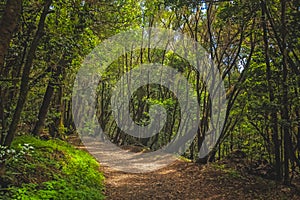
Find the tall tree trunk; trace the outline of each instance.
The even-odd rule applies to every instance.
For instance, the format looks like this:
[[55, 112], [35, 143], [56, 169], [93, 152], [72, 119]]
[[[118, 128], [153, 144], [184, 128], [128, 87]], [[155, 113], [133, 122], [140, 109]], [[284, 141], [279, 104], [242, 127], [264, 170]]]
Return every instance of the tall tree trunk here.
[[49, 109], [52, 97], [54, 93], [55, 85], [58, 81], [59, 83], [59, 77], [62, 73], [62, 68], [65, 64], [66, 63], [63, 57], [59, 62], [58, 65], [53, 68], [53, 73], [52, 71], [51, 77], [47, 86], [47, 87], [43, 100], [42, 104], [40, 108], [38, 116], [38, 120], [36, 123], [34, 128], [32, 132], [33, 135], [38, 136], [41, 132], [44, 127], [45, 120]]
[[[47, 114], [48, 113], [52, 97], [54, 93], [55, 87], [55, 85], [60, 84], [60, 82], [59, 78], [62, 74], [62, 68], [66, 65], [67, 61], [63, 58], [66, 56], [62, 56], [64, 57], [58, 62], [57, 66], [53, 67], [52, 70], [53, 70], [44, 96], [41, 108], [40, 108], [38, 116], [38, 120], [35, 125], [32, 132], [33, 135], [38, 136], [41, 132], [44, 127]], [[64, 117], [63, 113], [61, 116]]]
[[287, 48], [286, 41], [287, 43], [286, 18], [286, 0], [282, 0], [281, 3], [281, 27], [282, 47], [282, 51], [283, 49], [282, 56], [283, 67], [282, 70], [283, 75], [282, 86], [283, 90], [282, 99], [283, 110], [282, 114], [283, 124], [284, 146], [284, 183], [288, 185], [290, 184], [289, 166], [290, 156], [291, 147], [290, 140], [289, 116], [289, 112], [288, 93], [288, 89], [287, 77], [288, 73], [287, 58]]
[[53, 118], [53, 122], [52, 127], [50, 131], [50, 135], [55, 138], [58, 137], [62, 139], [64, 139], [65, 135], [65, 125], [64, 120], [65, 120], [64, 116], [66, 105], [65, 107], [65, 102], [63, 99], [63, 94], [64, 89], [62, 81], [63, 80], [65, 79], [64, 74], [64, 67], [70, 60], [69, 61], [64, 59], [64, 55], [57, 69], [55, 80], [56, 80], [56, 94], [54, 99], [54, 103], [55, 111], [58, 115]]
[[[269, 99], [271, 105], [273, 105], [275, 100], [272, 81], [272, 74], [270, 62], [269, 52], [268, 33], [266, 19], [266, 5], [265, 1], [261, 1], [262, 15], [263, 38], [264, 42], [264, 49], [266, 68], [266, 76], [268, 85]], [[272, 107], [271, 112], [271, 118], [270, 118], [272, 130], [272, 137], [274, 145], [275, 162], [275, 166], [276, 178], [279, 182], [282, 178], [281, 166], [280, 151], [280, 143], [278, 137], [278, 124], [277, 109]]]
[[41, 132], [44, 127], [45, 120], [48, 112], [51, 100], [54, 92], [54, 88], [55, 86], [51, 80], [50, 80], [47, 86], [47, 87], [43, 100], [42, 104], [39, 111], [38, 118], [37, 122], [36, 123], [32, 132], [33, 135], [35, 136], [39, 136]]
[[9, 47], [10, 42], [17, 27], [21, 13], [22, 4], [22, 0], [7, 0], [6, 7], [3, 15], [0, 22], [0, 70], [3, 68], [5, 55], [6, 54]]
[[34, 59], [36, 48], [37, 50], [38, 44], [43, 34], [43, 31], [46, 17], [49, 12], [49, 8], [52, 2], [52, 0], [47, 0], [45, 3], [43, 11], [41, 15], [37, 30], [34, 38], [29, 50], [27, 60], [24, 66], [21, 81], [19, 96], [16, 108], [13, 116], [12, 121], [9, 127], [8, 133], [5, 140], [4, 145], [6, 146], [10, 146], [14, 138], [18, 123], [20, 119], [21, 113], [25, 104], [27, 96], [29, 89], [29, 78], [31, 67]]
[[[17, 28], [22, 8], [22, 0], [7, 0], [6, 6], [3, 14], [0, 21], [0, 75], [2, 75], [2, 71], [4, 68], [4, 64], [5, 56], [9, 48], [9, 45], [14, 33]], [[3, 100], [0, 99], [0, 117], [2, 125], [3, 130], [6, 126], [4, 119], [5, 118], [4, 111], [4, 105]], [[3, 183], [2, 176], [5, 172], [5, 166], [2, 162], [2, 164], [0, 164], [0, 183]], [[4, 140], [3, 135], [1, 132], [0, 145]], [[2, 90], [0, 86], [0, 95], [1, 99], [4, 95], [2, 95]]]
[[[22, 6], [22, 0], [17, 0], [13, 1], [7, 1], [4, 10], [4, 12], [0, 20], [0, 76], [7, 77], [3, 74], [5, 74], [4, 66], [5, 60], [5, 56], [9, 48], [9, 45], [14, 33], [18, 26], [19, 19], [21, 14]], [[6, 93], [0, 85], [0, 112], [1, 128], [0, 135], [1, 133], [0, 140], [0, 144], [3, 144], [5, 137], [4, 137], [7, 130], [7, 117], [5, 113], [6, 95]]]

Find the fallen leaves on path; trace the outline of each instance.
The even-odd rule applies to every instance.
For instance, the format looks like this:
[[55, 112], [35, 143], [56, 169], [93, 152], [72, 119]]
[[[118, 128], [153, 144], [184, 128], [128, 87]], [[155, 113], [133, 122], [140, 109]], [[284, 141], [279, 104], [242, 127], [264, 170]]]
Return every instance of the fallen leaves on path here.
[[275, 182], [251, 175], [245, 176], [241, 176], [238, 172], [232, 171], [229, 169], [219, 169], [216, 164], [209, 164], [200, 166], [192, 163], [181, 161], [177, 161], [168, 167], [149, 173], [133, 174], [113, 170], [108, 167], [104, 166], [100, 169], [103, 171], [106, 178], [106, 193], [107, 198], [116, 200], [123, 199], [131, 199], [135, 200], [146, 199], [220, 199], [300, 199], [300, 196], [293, 190], [277, 184]]
[[[286, 199], [300, 199], [299, 187], [287, 187], [270, 180], [262, 178], [258, 176], [242, 173], [237, 168], [241, 168], [238, 162], [234, 162], [230, 159], [204, 165], [198, 165], [194, 163], [179, 160], [168, 166], [152, 172], [144, 173], [128, 173], [114, 170], [108, 166], [100, 165], [105, 177], [105, 193], [107, 199], [118, 200], [142, 200], [155, 199], [198, 200], [203, 199], [207, 200], [224, 199], [268, 199], [277, 200]], [[75, 144], [78, 148], [85, 149], [80, 143], [74, 142], [74, 138], [70, 143]]]

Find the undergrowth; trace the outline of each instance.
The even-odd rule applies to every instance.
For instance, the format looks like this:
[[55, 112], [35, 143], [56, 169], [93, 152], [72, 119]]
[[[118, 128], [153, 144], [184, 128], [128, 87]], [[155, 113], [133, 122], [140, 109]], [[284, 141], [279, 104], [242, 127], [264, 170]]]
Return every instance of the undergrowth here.
[[22, 199], [20, 200], [49, 199], [53, 200], [60, 199], [73, 199], [92, 199], [90, 200], [104, 199], [103, 191], [104, 187], [103, 184], [104, 176], [98, 171], [99, 165], [95, 159], [86, 152], [76, 149], [69, 144], [59, 140], [55, 140], [43, 141], [30, 136], [22, 136], [15, 139], [12, 145], [13, 151], [21, 151], [24, 146], [30, 146], [30, 152], [26, 152], [17, 158], [11, 159], [6, 165], [5, 174], [1, 178], [0, 199]]

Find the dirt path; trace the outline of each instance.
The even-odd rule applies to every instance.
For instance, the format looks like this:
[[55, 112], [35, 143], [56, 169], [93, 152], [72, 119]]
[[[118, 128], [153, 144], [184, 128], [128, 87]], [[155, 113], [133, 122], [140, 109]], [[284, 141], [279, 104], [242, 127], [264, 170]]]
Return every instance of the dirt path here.
[[273, 199], [300, 199], [300, 196], [296, 195], [296, 193], [289, 188], [278, 186], [275, 183], [255, 177], [243, 177], [226, 170], [216, 169], [213, 165], [199, 166], [194, 164], [181, 161], [178, 161], [167, 167], [150, 173], [138, 174], [131, 174], [112, 170], [108, 167], [102, 167], [101, 170], [104, 171], [106, 188], [106, 192], [105, 193], [108, 198], [113, 200], [126, 199], [138, 200], [143, 199], [180, 199], [184, 200], [189, 199]]
[[[136, 174], [123, 172], [114, 170], [108, 166], [102, 165], [100, 169], [104, 174], [105, 178], [105, 194], [108, 199], [116, 200], [125, 199], [139, 200], [148, 199], [180, 199], [184, 200], [189, 199], [276, 199], [300, 199], [300, 196], [296, 189], [286, 187], [279, 185], [272, 181], [255, 176], [246, 174], [241, 174], [236, 170], [231, 168], [227, 168], [225, 163], [202, 165], [198, 165], [191, 163], [178, 160], [172, 164], [166, 167], [152, 172]], [[85, 147], [76, 145], [81, 149]]]
[[[136, 174], [125, 173], [113, 170], [108, 167], [102, 167], [102, 170], [106, 178], [106, 194], [109, 199], [205, 199], [214, 199], [222, 197], [222, 195], [212, 191], [212, 189], [208, 189], [209, 185], [204, 183], [202, 173], [200, 173], [201, 169], [193, 164], [180, 161], [178, 161], [167, 167], [150, 173]], [[197, 171], [199, 176], [193, 177]]]

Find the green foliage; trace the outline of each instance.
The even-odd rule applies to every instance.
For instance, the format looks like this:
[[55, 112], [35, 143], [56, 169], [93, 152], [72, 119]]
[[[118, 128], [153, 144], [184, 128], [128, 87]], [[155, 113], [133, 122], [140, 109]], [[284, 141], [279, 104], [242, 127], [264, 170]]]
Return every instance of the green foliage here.
[[6, 165], [12, 162], [17, 162], [19, 158], [20, 158], [26, 155], [32, 155], [29, 153], [33, 153], [34, 151], [34, 147], [30, 146], [31, 145], [24, 143], [26, 144], [19, 144], [17, 148], [9, 148], [6, 146], [1, 146], [0, 144], [0, 164], [4, 164]]
[[29, 144], [34, 147], [34, 151], [32, 153], [22, 157], [13, 163], [7, 165], [7, 172], [19, 172], [11, 175], [7, 190], [3, 195], [8, 199], [104, 199], [103, 192], [103, 175], [98, 171], [99, 165], [96, 160], [84, 151], [76, 149], [70, 145], [62, 141], [58, 140], [42, 141], [29, 136], [17, 137], [12, 146], [17, 148], [19, 144]]
[[[44, 130], [52, 135], [60, 137], [73, 131], [72, 100], [72, 88], [76, 74], [87, 54], [100, 42], [117, 33], [139, 27], [156, 27], [173, 29], [189, 36], [198, 41], [215, 60], [224, 80], [228, 102], [228, 108], [224, 128], [221, 134], [220, 143], [216, 145], [217, 157], [221, 159], [235, 149], [243, 150], [250, 159], [265, 159], [274, 164], [275, 150], [279, 150], [278, 156], [293, 168], [299, 167], [300, 106], [299, 93], [300, 79], [299, 73], [300, 25], [299, 2], [294, 0], [287, 3], [286, 14], [286, 25], [282, 24], [280, 7], [283, 2], [278, 0], [262, 1], [253, 0], [245, 1], [199, 1], [177, 0], [119, 0], [111, 1], [53, 0], [45, 22], [44, 33], [33, 56], [35, 57], [31, 68], [29, 84], [30, 91], [26, 100], [19, 125], [19, 133], [26, 134], [31, 130], [36, 121], [47, 86], [51, 82], [54, 89], [47, 115]], [[203, 79], [189, 63], [174, 52], [154, 48], [137, 49], [119, 57], [108, 67], [99, 84], [99, 91], [97, 113], [101, 127], [115, 143], [122, 144], [132, 142], [147, 145], [153, 150], [159, 149], [170, 141], [177, 132], [181, 117], [180, 106], [174, 94], [166, 88], [154, 84], [141, 87], [132, 96], [130, 104], [130, 114], [136, 123], [143, 126], [149, 124], [151, 105], [161, 105], [167, 110], [167, 121], [161, 132], [151, 138], [138, 141], [120, 130], [113, 118], [110, 103], [112, 90], [116, 83], [125, 73], [145, 63], [160, 63], [173, 68], [184, 75], [195, 89], [194, 93], [203, 111], [199, 125], [199, 132], [204, 133], [210, 128], [210, 95]], [[38, 198], [52, 198], [49, 196], [61, 196], [54, 191], [62, 191], [66, 194], [71, 191], [80, 193], [75, 182], [83, 187], [82, 180], [92, 185], [86, 178], [94, 179], [92, 175], [83, 173], [74, 175], [74, 170], [78, 168], [82, 171], [89, 169], [89, 161], [82, 159], [83, 155], [78, 157], [68, 150], [63, 148], [59, 141], [35, 142], [33, 138], [22, 139], [18, 138], [16, 143], [25, 144], [27, 139], [34, 148], [34, 152], [29, 154], [22, 146], [15, 145], [10, 149], [0, 147], [2, 163], [7, 164], [6, 182], [19, 187], [11, 186], [8, 194], [29, 195]], [[35, 36], [44, 1], [24, 0], [19, 28], [10, 42], [10, 49], [7, 53], [5, 64], [0, 71], [0, 91], [0, 141], [3, 143], [16, 107], [24, 64], [29, 57], [28, 50]], [[199, 134], [194, 141], [193, 146], [185, 155], [193, 160], [199, 151], [201, 139]], [[283, 47], [287, 45], [287, 80], [283, 80]], [[86, 122], [85, 127], [86, 131], [94, 135], [95, 122]], [[46, 179], [42, 181], [29, 178], [35, 171], [44, 173], [37, 174]], [[289, 32], [285, 43], [282, 37], [282, 27]], [[288, 143], [283, 136], [285, 127], [289, 128]], [[17, 184], [16, 180], [23, 176], [24, 187]], [[186, 85], [179, 85], [177, 89], [183, 91]], [[284, 108], [288, 108], [287, 116], [283, 115]], [[275, 129], [279, 129], [278, 136], [274, 136]], [[290, 156], [284, 155], [291, 148]], [[283, 92], [286, 85], [287, 95]], [[275, 147], [276, 139], [280, 144]], [[53, 167], [54, 171], [49, 170], [49, 166]], [[16, 165], [22, 161], [23, 165]]]

